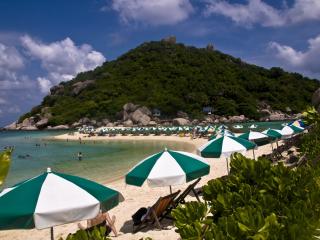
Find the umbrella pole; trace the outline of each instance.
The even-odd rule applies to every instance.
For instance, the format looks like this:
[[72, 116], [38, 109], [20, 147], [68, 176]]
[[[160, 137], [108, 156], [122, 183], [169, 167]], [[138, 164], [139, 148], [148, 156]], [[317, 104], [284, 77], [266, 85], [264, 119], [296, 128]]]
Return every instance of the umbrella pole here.
[[276, 142], [277, 149], [279, 147], [278, 144], [278, 139]]
[[228, 158], [226, 158], [227, 170], [227, 175], [229, 175], [229, 171]]
[[50, 236], [51, 234], [51, 240], [54, 240], [54, 236], [53, 227], [50, 228], [50, 234], [51, 232]]
[[172, 188], [170, 184], [170, 194], [172, 194]]
[[253, 151], [253, 158], [255, 161], [255, 154], [254, 149], [252, 149]]

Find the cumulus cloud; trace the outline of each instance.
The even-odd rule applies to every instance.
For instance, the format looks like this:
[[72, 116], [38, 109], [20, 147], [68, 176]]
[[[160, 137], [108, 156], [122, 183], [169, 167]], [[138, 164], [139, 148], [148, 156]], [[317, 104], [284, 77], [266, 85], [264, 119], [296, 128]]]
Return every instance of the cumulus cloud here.
[[3, 98], [0, 97], [0, 105], [4, 105], [7, 104], [7, 101]]
[[247, 0], [247, 4], [230, 3], [230, 1], [222, 0], [206, 0], [207, 4], [207, 8], [205, 12], [206, 16], [213, 15], [222, 15], [231, 19], [236, 23], [242, 26], [249, 27], [255, 24], [259, 24], [263, 26], [270, 27], [278, 27], [290, 24], [313, 20], [320, 20], [320, 0], [295, 0], [293, 5], [291, 8], [285, 7], [281, 9], [277, 9], [262, 0]]
[[320, 77], [320, 63], [319, 59], [320, 53], [320, 34], [316, 37], [308, 40], [308, 49], [305, 51], [299, 51], [291, 47], [286, 45], [282, 45], [276, 42], [272, 42], [269, 44], [270, 48], [274, 50], [277, 58], [283, 61], [284, 64], [293, 69], [302, 70], [302, 71], [312, 73]]
[[43, 77], [43, 76], [37, 78], [40, 90], [44, 93], [48, 93], [49, 89], [60, 82], [72, 79], [77, 73], [90, 70], [100, 65], [106, 60], [102, 53], [95, 51], [89, 44], [84, 44], [80, 46], [76, 46], [74, 42], [69, 38], [64, 39], [64, 40], [46, 44], [36, 40], [29, 36], [26, 35], [20, 38], [23, 46], [27, 51], [27, 54], [34, 59], [39, 60], [43, 69], [47, 72], [47, 76]]
[[24, 66], [24, 59], [22, 56], [15, 47], [11, 46], [8, 46], [2, 43], [0, 43], [0, 90], [4, 90], [17, 89], [26, 88], [30, 86], [30, 82], [28, 78], [25, 76], [20, 74], [19, 72]]
[[123, 23], [137, 22], [144, 23], [152, 25], [172, 25], [187, 19], [190, 14], [194, 11], [192, 4], [187, 0], [112, 0], [112, 9], [118, 12]]

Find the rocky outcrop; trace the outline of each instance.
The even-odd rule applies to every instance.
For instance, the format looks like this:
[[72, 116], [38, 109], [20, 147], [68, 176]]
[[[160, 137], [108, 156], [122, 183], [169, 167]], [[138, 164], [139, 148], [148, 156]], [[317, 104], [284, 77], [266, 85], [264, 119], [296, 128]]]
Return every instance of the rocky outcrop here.
[[173, 125], [183, 126], [184, 125], [190, 125], [190, 121], [188, 119], [180, 118], [176, 118], [174, 119], [173, 120]]
[[128, 113], [129, 112], [134, 112], [139, 106], [132, 103], [127, 103], [123, 106], [123, 110]]
[[175, 44], [176, 42], [176, 36], [172, 35], [170, 36], [169, 36], [161, 40], [163, 42], [170, 43], [171, 44]]
[[281, 113], [274, 113], [270, 115], [269, 118], [270, 121], [281, 121], [286, 119], [287, 118], [285, 114]]
[[241, 116], [231, 116], [228, 118], [229, 122], [235, 123], [238, 122], [242, 122], [246, 121], [246, 117], [243, 115], [239, 115]]
[[47, 126], [49, 121], [49, 119], [47, 118], [42, 118], [40, 121], [36, 122], [35, 126], [38, 128], [43, 128]]
[[27, 130], [28, 131], [37, 130], [39, 129], [35, 126], [27, 126], [25, 127], [21, 127], [20, 130]]
[[29, 117], [31, 118], [26, 118], [22, 121], [21, 125], [21, 129], [27, 128], [35, 125], [34, 117]]
[[73, 89], [72, 88], [71, 94], [74, 96], [78, 95], [82, 90], [86, 88], [90, 85], [94, 84], [95, 81], [93, 80], [85, 80], [87, 81], [79, 82], [78, 82], [72, 85]]
[[133, 125], [133, 124], [132, 120], [128, 119], [127, 121], [123, 122], [123, 126], [126, 127], [132, 127]]
[[48, 127], [48, 129], [57, 130], [65, 130], [70, 129], [68, 125], [59, 125], [52, 127]]
[[64, 86], [60, 84], [56, 86], [54, 86], [51, 88], [50, 89], [50, 95], [63, 95], [64, 91]]
[[130, 113], [130, 118], [133, 122], [134, 123], [139, 124], [144, 126], [148, 125], [151, 120], [151, 118], [139, 109], [138, 109], [135, 111], [131, 114]]
[[18, 126], [17, 121], [15, 121], [10, 124], [4, 127], [5, 130], [17, 130], [18, 129], [17, 126]]

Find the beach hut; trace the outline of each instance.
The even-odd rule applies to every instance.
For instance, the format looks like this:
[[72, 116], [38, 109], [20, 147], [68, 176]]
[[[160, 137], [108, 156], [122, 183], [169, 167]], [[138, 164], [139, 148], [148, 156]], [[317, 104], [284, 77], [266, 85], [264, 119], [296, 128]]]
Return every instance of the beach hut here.
[[109, 210], [118, 205], [120, 197], [119, 192], [89, 180], [75, 176], [54, 172], [48, 168], [47, 172], [35, 177], [22, 182], [4, 190], [0, 194], [0, 230], [13, 229], [32, 229], [30, 228], [42, 229], [51, 228], [51, 239], [53, 239], [53, 227], [64, 224], [82, 220], [91, 219], [97, 216], [100, 210], [104, 212]]
[[146, 158], [133, 167], [126, 175], [125, 182], [130, 185], [138, 186], [142, 186], [146, 181], [150, 187], [159, 187], [170, 186], [170, 193], [171, 191], [171, 186], [183, 184], [203, 176], [209, 174], [210, 169], [210, 165], [202, 157], [186, 152], [169, 150], [165, 149], [165, 150], [150, 156]]
[[229, 136], [223, 135], [225, 136], [218, 137], [208, 142], [199, 148], [198, 147], [198, 152], [202, 157], [209, 158], [219, 158], [222, 156], [226, 157], [227, 171], [229, 175], [229, 166], [228, 159], [232, 153], [239, 152], [239, 153], [243, 153], [247, 151], [248, 150], [256, 148], [256, 144], [241, 138], [238, 138], [233, 136]]

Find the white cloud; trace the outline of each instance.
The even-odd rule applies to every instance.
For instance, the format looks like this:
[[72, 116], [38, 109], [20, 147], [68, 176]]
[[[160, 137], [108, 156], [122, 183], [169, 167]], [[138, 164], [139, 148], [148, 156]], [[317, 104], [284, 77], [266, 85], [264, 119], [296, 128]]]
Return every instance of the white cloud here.
[[194, 11], [193, 7], [189, 1], [190, 0], [112, 0], [112, 9], [119, 12], [121, 20], [125, 23], [135, 22], [139, 22], [144, 24], [157, 25], [172, 25], [187, 19], [190, 14]]
[[19, 113], [21, 112], [21, 109], [16, 105], [12, 105], [14, 106], [10, 106], [7, 110], [7, 113], [12, 113], [10, 114]]
[[320, 53], [320, 34], [316, 37], [308, 40], [308, 49], [305, 51], [299, 51], [291, 47], [286, 45], [282, 45], [276, 42], [272, 42], [269, 44], [270, 48], [274, 50], [277, 57], [286, 65], [290, 68], [296, 70], [301, 70], [305, 72], [310, 73], [316, 74], [320, 77], [320, 63], [319, 59]]
[[205, 12], [206, 16], [213, 14], [218, 15], [222, 15], [226, 17], [230, 18], [236, 23], [245, 27], [249, 27], [255, 24], [259, 24], [263, 26], [270, 27], [270, 26], [277, 27], [306, 21], [315, 20], [320, 20], [320, 0], [296, 0], [291, 8], [286, 7], [286, 6], [281, 9], [277, 9], [269, 4], [262, 0], [247, 0], [246, 4], [231, 3], [225, 0], [206, 0], [207, 4], [207, 8]]
[[47, 77], [38, 77], [37, 81], [42, 92], [47, 93], [51, 86], [58, 84], [59, 82], [72, 79], [77, 73], [91, 70], [100, 65], [106, 60], [102, 53], [95, 51], [89, 44], [84, 44], [80, 46], [76, 46], [73, 41], [69, 38], [64, 39], [64, 40], [46, 44], [35, 40], [27, 35], [21, 38], [22, 45], [24, 46], [30, 56], [35, 59], [40, 60], [42, 68], [48, 72]]
[[0, 43], [0, 90], [4, 90], [17, 89], [26, 88], [30, 86], [30, 82], [28, 78], [25, 76], [19, 74], [19, 72], [24, 66], [24, 60], [22, 56], [15, 47], [11, 46], [8, 46], [2, 43]]

